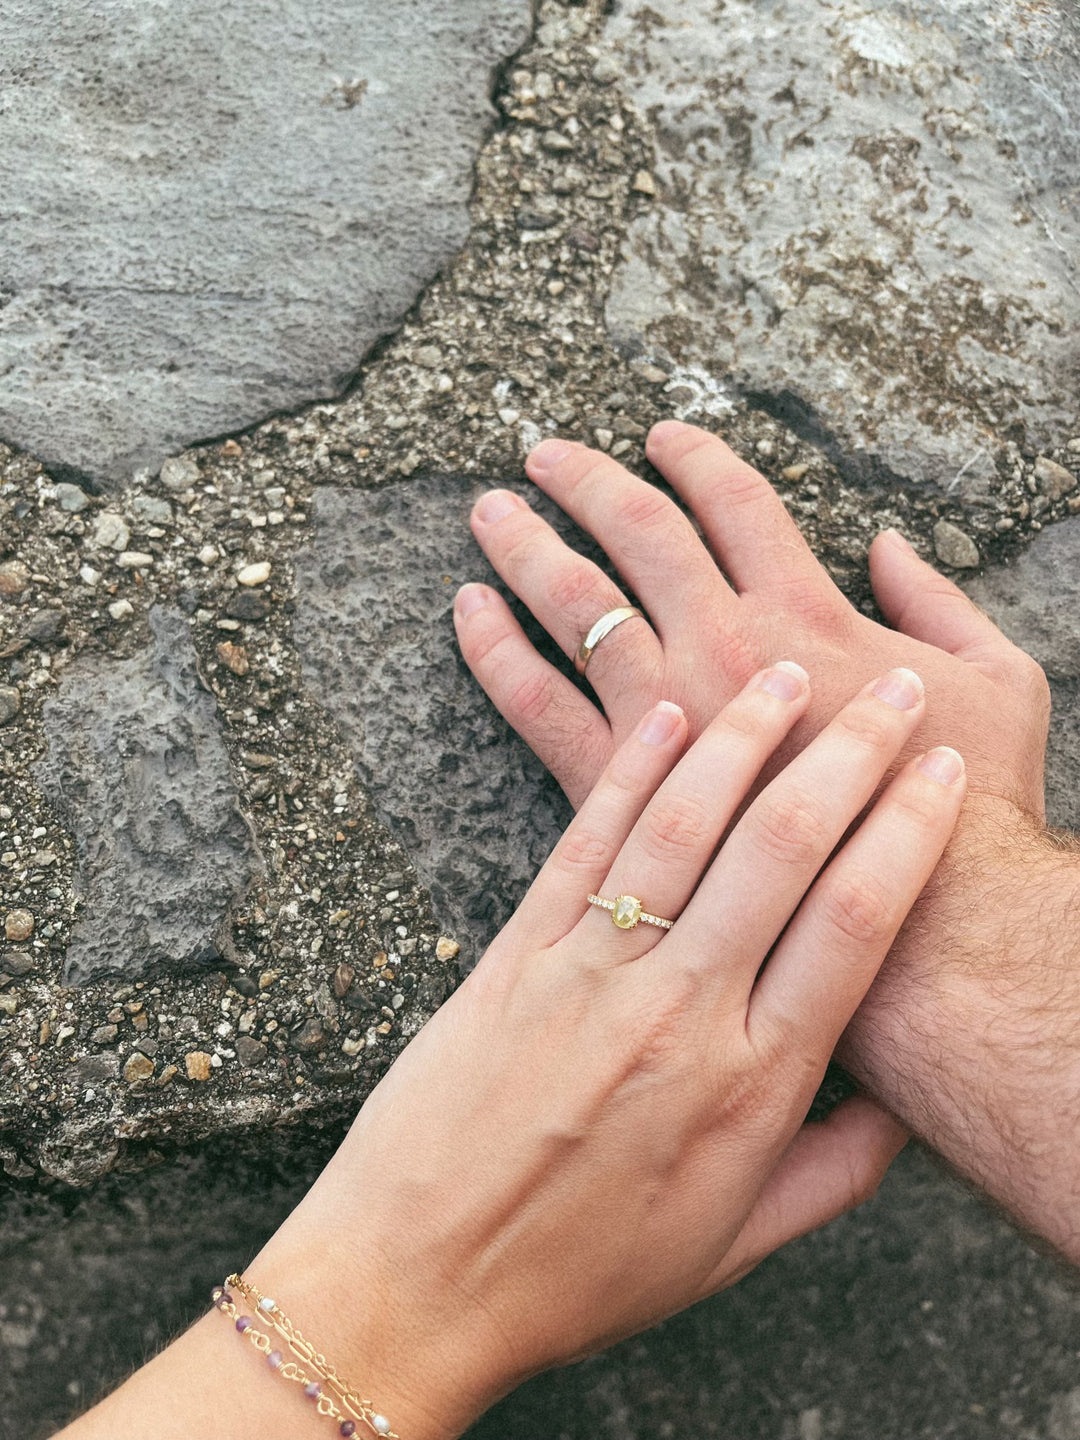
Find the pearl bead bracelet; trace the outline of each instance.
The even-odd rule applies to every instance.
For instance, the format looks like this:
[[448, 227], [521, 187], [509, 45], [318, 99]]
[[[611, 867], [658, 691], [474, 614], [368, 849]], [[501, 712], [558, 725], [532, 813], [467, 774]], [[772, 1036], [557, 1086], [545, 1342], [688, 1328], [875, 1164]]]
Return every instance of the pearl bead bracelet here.
[[[335, 1422], [341, 1437], [356, 1436], [358, 1423], [374, 1435], [389, 1440], [400, 1440], [385, 1416], [375, 1410], [371, 1402], [361, 1399], [355, 1387], [341, 1377], [325, 1358], [296, 1328], [272, 1298], [263, 1295], [239, 1274], [234, 1274], [211, 1292], [211, 1301], [217, 1309], [233, 1320], [235, 1330], [264, 1355], [268, 1366], [280, 1376], [301, 1386], [303, 1396], [315, 1404], [318, 1413]], [[276, 1333], [294, 1358], [288, 1359], [282, 1349], [275, 1348], [267, 1332], [257, 1329], [254, 1318], [241, 1312], [236, 1301], [237, 1294], [245, 1300], [259, 1319]]]

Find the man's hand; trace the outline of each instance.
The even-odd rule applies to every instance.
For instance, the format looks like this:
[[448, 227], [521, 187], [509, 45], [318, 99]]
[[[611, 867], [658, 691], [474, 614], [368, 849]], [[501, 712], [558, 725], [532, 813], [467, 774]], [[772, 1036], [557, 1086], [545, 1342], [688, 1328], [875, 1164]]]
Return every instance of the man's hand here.
[[[600, 707], [537, 654], [501, 597], [488, 586], [466, 585], [458, 597], [456, 620], [463, 655], [494, 703], [555, 774], [574, 805], [580, 805], [617, 744], [659, 698], [682, 705], [695, 736], [759, 667], [786, 657], [805, 665], [814, 683], [814, 703], [790, 743], [801, 748], [851, 691], [890, 666], [914, 668], [927, 683], [928, 713], [905, 755], [941, 742], [961, 750], [968, 764], [970, 796], [957, 836], [844, 1041], [841, 1056], [897, 1115], [1033, 1227], [1079, 1259], [1080, 979], [1074, 969], [1080, 908], [1080, 859], [1044, 836], [1042, 782], [1050, 697], [1041, 669], [893, 531], [878, 536], [870, 550], [870, 580], [891, 630], [856, 612], [817, 562], [771, 486], [717, 438], [690, 426], [665, 421], [650, 432], [646, 453], [700, 523], [708, 550], [679, 506], [603, 454], [563, 441], [545, 441], [526, 462], [529, 477], [598, 540], [648, 616], [620, 624], [598, 645], [587, 670]], [[473, 532], [496, 570], [570, 657], [596, 619], [628, 598], [600, 569], [568, 548], [539, 516], [509, 491], [482, 496], [473, 513]]]

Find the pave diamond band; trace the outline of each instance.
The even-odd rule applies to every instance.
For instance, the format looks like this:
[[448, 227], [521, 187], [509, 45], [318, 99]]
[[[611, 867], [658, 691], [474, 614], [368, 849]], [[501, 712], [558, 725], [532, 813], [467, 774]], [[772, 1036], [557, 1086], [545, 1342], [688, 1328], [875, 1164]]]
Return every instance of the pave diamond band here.
[[588, 897], [589, 904], [611, 912], [612, 924], [621, 929], [632, 929], [642, 922], [666, 930], [672, 928], [674, 921], [645, 912], [642, 908], [640, 900], [630, 895], [621, 895], [612, 900], [591, 893]]

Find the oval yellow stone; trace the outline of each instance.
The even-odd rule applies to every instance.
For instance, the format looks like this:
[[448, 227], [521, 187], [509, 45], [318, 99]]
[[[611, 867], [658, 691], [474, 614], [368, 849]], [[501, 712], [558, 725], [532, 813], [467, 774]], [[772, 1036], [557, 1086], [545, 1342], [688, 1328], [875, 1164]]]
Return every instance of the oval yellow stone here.
[[612, 921], [617, 927], [625, 929], [634, 928], [639, 921], [641, 913], [641, 903], [637, 898], [627, 895], [620, 895], [616, 899], [612, 916]]

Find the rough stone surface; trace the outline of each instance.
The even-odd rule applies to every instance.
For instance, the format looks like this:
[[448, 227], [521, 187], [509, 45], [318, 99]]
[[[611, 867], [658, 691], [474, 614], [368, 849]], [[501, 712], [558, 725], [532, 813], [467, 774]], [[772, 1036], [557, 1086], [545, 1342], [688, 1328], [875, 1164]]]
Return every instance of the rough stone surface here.
[[992, 569], [964, 584], [969, 595], [990, 614], [1012, 640], [1039, 660], [1051, 683], [1054, 710], [1047, 759], [1047, 803], [1050, 822], [1080, 831], [1080, 518], [1045, 530], [1011, 566]]
[[79, 913], [72, 930], [65, 962], [64, 982], [75, 985], [109, 972], [137, 975], [167, 963], [172, 967], [213, 963], [230, 950], [229, 913], [252, 879], [260, 861], [249, 828], [240, 813], [212, 697], [201, 685], [186, 618], [158, 609], [150, 613], [151, 648], [134, 659], [105, 666], [88, 662], [73, 666], [43, 715], [49, 750], [36, 769], [38, 781], [76, 835]]
[[298, 598], [294, 635], [309, 686], [323, 697], [348, 740], [362, 782], [413, 859], [437, 906], [458, 934], [472, 941], [471, 964], [505, 921], [556, 840], [570, 813], [563, 798], [537, 760], [520, 745], [507, 745], [507, 727], [480, 691], [457, 651], [452, 621], [452, 599], [460, 582], [491, 574], [468, 531], [468, 513], [480, 487], [466, 478], [428, 477], [374, 492], [322, 489], [315, 504], [316, 541], [295, 560]]
[[341, 388], [373, 341], [396, 325], [421, 289], [465, 240], [472, 162], [493, 116], [489, 100], [493, 69], [526, 40], [531, 18], [529, 0], [452, 0], [314, 8], [297, 0], [150, 7], [128, 0], [59, 9], [27, 0], [0, 15], [0, 188], [5, 198], [3, 275], [0, 279], [0, 433], [56, 465], [115, 482], [143, 465], [156, 469], [168, 452]]
[[612, 333], [625, 345], [702, 366], [823, 441], [849, 476], [896, 475], [975, 495], [992, 487], [1006, 436], [1034, 448], [1063, 444], [1074, 432], [1080, 353], [1080, 189], [1079, 15], [1070, 1], [911, 0], [901, 7], [884, 0], [648, 0], [625, 0], [604, 36], [625, 71], [627, 92], [656, 125], [661, 202], [634, 223], [607, 310]]

